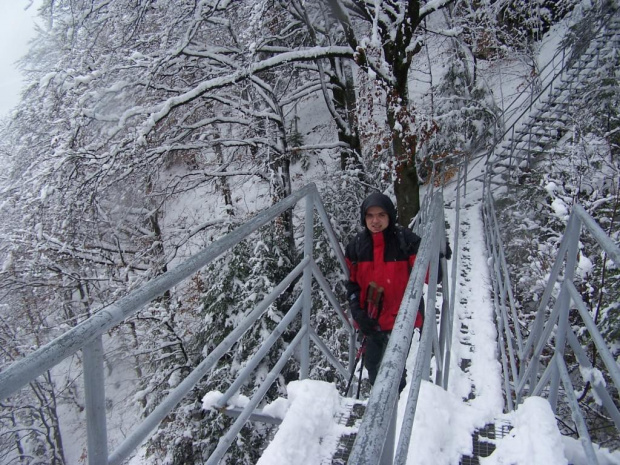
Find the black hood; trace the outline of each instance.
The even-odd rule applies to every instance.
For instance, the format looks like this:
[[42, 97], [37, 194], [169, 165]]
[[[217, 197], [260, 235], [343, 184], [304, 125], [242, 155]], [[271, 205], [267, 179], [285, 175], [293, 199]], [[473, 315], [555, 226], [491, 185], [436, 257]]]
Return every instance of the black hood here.
[[366, 228], [365, 216], [366, 212], [370, 207], [377, 206], [386, 211], [389, 217], [389, 227], [393, 227], [396, 223], [396, 209], [390, 198], [386, 195], [378, 192], [374, 192], [367, 197], [363, 202], [361, 206], [361, 223], [364, 228]]

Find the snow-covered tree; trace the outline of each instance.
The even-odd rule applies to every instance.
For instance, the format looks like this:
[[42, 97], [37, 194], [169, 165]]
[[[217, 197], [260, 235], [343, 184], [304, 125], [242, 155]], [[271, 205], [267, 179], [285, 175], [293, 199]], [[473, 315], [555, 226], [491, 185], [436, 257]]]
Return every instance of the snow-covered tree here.
[[429, 124], [417, 117], [416, 111], [409, 101], [409, 73], [413, 57], [423, 48], [419, 28], [425, 18], [449, 4], [451, 0], [432, 2], [423, 2], [406, 0], [373, 2], [367, 1], [342, 2], [338, 0], [328, 0], [333, 16], [339, 21], [348, 44], [356, 51], [355, 59], [358, 66], [365, 70], [371, 80], [376, 80], [381, 83], [385, 97], [385, 116], [389, 130], [389, 155], [386, 160], [389, 165], [394, 171], [393, 188], [397, 199], [397, 205], [400, 221], [404, 224], [408, 224], [418, 211], [420, 204], [416, 155], [420, 145], [425, 141], [429, 133]]
[[[290, 147], [294, 107], [319, 95], [327, 99], [333, 86], [327, 69], [339, 58], [353, 56], [349, 47], [335, 46], [327, 40], [311, 40], [306, 22], [299, 21], [301, 11], [279, 2], [209, 2], [176, 4], [115, 1], [97, 5], [77, 0], [43, 2], [42, 10], [50, 25], [25, 63], [30, 82], [17, 115], [4, 130], [4, 159], [8, 168], [3, 178], [3, 273], [6, 299], [19, 295], [20, 288], [38, 289], [29, 305], [46, 324], [45, 340], [109, 304], [237, 224], [249, 214], [288, 195], [292, 190], [291, 165], [294, 154], [311, 154], [342, 147], [341, 142]], [[114, 332], [115, 340], [124, 345], [119, 361], [133, 360], [135, 373], [144, 380], [140, 400], [145, 414], [174, 384], [174, 380], [194, 366], [201, 353], [194, 350], [206, 336], [216, 341], [224, 334], [211, 334], [199, 315], [187, 311], [194, 299], [206, 299], [189, 284], [162, 297]], [[287, 264], [296, 259], [296, 227], [292, 212], [287, 212], [270, 234], [270, 246], [245, 253], [245, 264], [279, 249]], [[264, 260], [243, 277], [250, 283], [264, 281], [270, 261]], [[239, 313], [236, 306], [248, 298], [242, 285], [228, 297], [233, 303], [225, 319]], [[200, 214], [185, 205], [187, 195], [208, 198]], [[228, 275], [222, 261], [209, 270], [206, 280]], [[243, 191], [251, 185], [259, 202], [246, 207]], [[264, 334], [260, 331], [249, 339], [256, 344]], [[21, 338], [13, 344], [39, 345]], [[107, 355], [109, 364], [117, 361], [113, 353]], [[326, 60], [325, 68], [316, 64], [317, 59]]]

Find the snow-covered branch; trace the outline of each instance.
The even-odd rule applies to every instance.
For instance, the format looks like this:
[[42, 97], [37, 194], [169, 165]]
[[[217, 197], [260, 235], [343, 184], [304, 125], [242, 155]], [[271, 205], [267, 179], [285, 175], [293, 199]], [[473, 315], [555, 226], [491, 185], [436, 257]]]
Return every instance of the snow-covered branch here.
[[[354, 53], [351, 47], [335, 46], [315, 47], [308, 49], [284, 53], [252, 64], [244, 70], [240, 70], [232, 74], [211, 79], [180, 95], [173, 97], [158, 105], [158, 109], [152, 112], [141, 130], [143, 137], [152, 131], [157, 123], [167, 116], [172, 109], [200, 97], [208, 91], [232, 85], [250, 77], [254, 74], [274, 68], [291, 62], [312, 60], [329, 57], [353, 57]], [[127, 112], [120, 121], [124, 122], [130, 117], [143, 113], [143, 109], [134, 109]]]

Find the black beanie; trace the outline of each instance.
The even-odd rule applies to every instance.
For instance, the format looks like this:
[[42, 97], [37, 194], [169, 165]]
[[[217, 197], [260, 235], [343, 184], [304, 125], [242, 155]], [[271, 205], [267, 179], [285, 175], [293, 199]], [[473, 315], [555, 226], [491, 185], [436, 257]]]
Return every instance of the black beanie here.
[[361, 206], [361, 220], [362, 226], [366, 227], [365, 216], [367, 211], [370, 207], [377, 206], [385, 210], [389, 217], [389, 226], [394, 226], [396, 223], [396, 209], [393, 203], [390, 198], [386, 195], [378, 192], [374, 192], [367, 197], [363, 202]]

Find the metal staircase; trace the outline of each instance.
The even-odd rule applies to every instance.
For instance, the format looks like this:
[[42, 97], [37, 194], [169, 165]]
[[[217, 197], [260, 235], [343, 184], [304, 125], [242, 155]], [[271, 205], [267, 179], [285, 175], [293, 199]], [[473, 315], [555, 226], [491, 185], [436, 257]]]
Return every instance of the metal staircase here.
[[[312, 239], [315, 209], [345, 274], [342, 252], [314, 186], [310, 185], [266, 211], [174, 270], [156, 279], [0, 373], [0, 399], [6, 398], [72, 354], [81, 351], [84, 355], [88, 421], [88, 464], [121, 464], [150, 435], [179, 402], [231, 347], [242, 332], [256, 322], [274, 300], [296, 279], [302, 279], [303, 289], [299, 300], [218, 402], [218, 411], [237, 418], [206, 463], [218, 463], [242, 426], [249, 420], [277, 423], [281, 421], [264, 414], [259, 407], [264, 395], [296, 349], [300, 355], [300, 379], [308, 376], [310, 340], [320, 349], [341, 377], [348, 378], [350, 371], [327, 348], [310, 324], [312, 301], [311, 282], [316, 280], [349, 333], [349, 367], [353, 366], [355, 339], [353, 327], [314, 260]], [[509, 184], [533, 167], [537, 160], [551, 152], [557, 141], [572, 131], [573, 98], [598, 71], [600, 61], [617, 58], [620, 47], [620, 14], [611, 1], [602, 5], [599, 24], [578, 48], [581, 52], [561, 54], [542, 90], [523, 111], [510, 117], [512, 124], [489, 156], [483, 205], [496, 311], [499, 350], [503, 367], [506, 410], [515, 410], [526, 396], [546, 394], [555, 406], [559, 395], [566, 395], [579, 430], [589, 463], [598, 463], [580, 412], [562, 356], [568, 346], [587, 369], [588, 363], [567, 321], [568, 307], [577, 306], [609, 369], [611, 381], [620, 389], [620, 374], [617, 364], [600, 338], [569, 278], [578, 248], [580, 223], [592, 230], [605, 251], [620, 267], [620, 250], [581, 209], [576, 207], [551, 280], [534, 326], [527, 337], [520, 331], [492, 196], [492, 186]], [[219, 345], [198, 366], [115, 450], [109, 452], [106, 437], [105, 393], [103, 387], [102, 337], [109, 330], [137, 311], [140, 307], [188, 277], [257, 229], [302, 200], [306, 202], [304, 258], [285, 280]], [[442, 298], [438, 325], [435, 318], [426, 318], [417, 354], [400, 437], [396, 438], [394, 427], [399, 383], [413, 335], [413, 325], [429, 268], [428, 308], [434, 309], [437, 295], [436, 277], [440, 265], [444, 276], [448, 276], [446, 260], [434, 260], [445, 247], [446, 236], [442, 194], [430, 192], [416, 226], [423, 240], [387, 351], [374, 387], [367, 401], [358, 402], [348, 399], [346, 412], [337, 419], [351, 428], [348, 435], [340, 437], [336, 452], [329, 463], [379, 464], [406, 463], [410, 435], [415, 416], [421, 381], [431, 379], [446, 390], [448, 385], [454, 317], [454, 292], [457, 277], [456, 260], [452, 262], [451, 282], [444, 281], [441, 287]], [[296, 318], [302, 321], [301, 329], [245, 409], [229, 407], [228, 403], [287, 325]], [[495, 442], [508, 433], [511, 426], [502, 419], [473, 433], [473, 455], [463, 457], [461, 464], [471, 465], [492, 452]], [[616, 427], [620, 432], [620, 413], [602, 383], [594, 385]], [[544, 348], [552, 343], [556, 355], [544, 365], [541, 355]], [[458, 252], [458, 223], [459, 197], [457, 193], [457, 224], [453, 247]], [[555, 300], [550, 298], [557, 282], [562, 290]], [[460, 368], [467, 372], [469, 362], [463, 357]], [[462, 322], [463, 337], [470, 329]], [[462, 185], [460, 170], [457, 186]]]
[[504, 133], [499, 142], [489, 153], [487, 169], [492, 184], [505, 185], [519, 181], [519, 177], [531, 169], [539, 157], [555, 153], [559, 156], [563, 155], [554, 151], [558, 141], [572, 133], [575, 115], [578, 110], [575, 105], [576, 97], [587, 91], [588, 84], [594, 80], [600, 71], [602, 63], [609, 60], [617, 67], [620, 63], [620, 16], [615, 2], [604, 2], [585, 19], [573, 44], [568, 45], [556, 54], [545, 69], [546, 73], [542, 76], [542, 88], [516, 116], [504, 117], [504, 121], [510, 119], [511, 125]]

